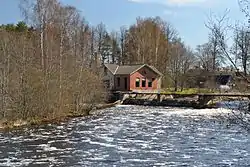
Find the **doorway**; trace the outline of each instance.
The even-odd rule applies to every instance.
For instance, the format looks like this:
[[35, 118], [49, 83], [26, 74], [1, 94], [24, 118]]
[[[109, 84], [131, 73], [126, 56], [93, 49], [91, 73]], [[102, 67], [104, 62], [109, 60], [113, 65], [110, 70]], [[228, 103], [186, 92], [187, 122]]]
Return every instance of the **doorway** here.
[[127, 77], [125, 77], [124, 80], [124, 88], [126, 91], [128, 86], [127, 83]]

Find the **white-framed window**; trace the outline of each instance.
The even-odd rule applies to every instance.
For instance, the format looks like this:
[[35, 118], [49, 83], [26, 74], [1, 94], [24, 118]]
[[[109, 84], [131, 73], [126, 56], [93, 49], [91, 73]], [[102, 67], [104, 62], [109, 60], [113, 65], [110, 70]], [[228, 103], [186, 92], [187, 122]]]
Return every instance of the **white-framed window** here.
[[135, 83], [136, 87], [140, 87], [140, 78], [136, 78], [136, 79]]
[[144, 77], [142, 80], [142, 87], [146, 87], [146, 79]]

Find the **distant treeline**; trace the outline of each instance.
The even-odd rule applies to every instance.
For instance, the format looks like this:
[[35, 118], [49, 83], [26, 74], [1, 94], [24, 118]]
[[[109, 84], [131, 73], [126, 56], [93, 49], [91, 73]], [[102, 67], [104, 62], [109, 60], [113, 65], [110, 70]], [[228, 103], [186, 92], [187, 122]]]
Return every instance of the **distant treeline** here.
[[[100, 71], [101, 65], [105, 63], [126, 64], [140, 64], [145, 63], [155, 66], [158, 70], [164, 74], [163, 86], [167, 87], [182, 88], [187, 87], [187, 82], [190, 69], [196, 67], [208, 71], [213, 71], [220, 67], [225, 59], [224, 53], [220, 46], [224, 46], [222, 36], [222, 32], [218, 30], [220, 27], [213, 29], [210, 27], [209, 41], [205, 44], [198, 46], [196, 50], [193, 50], [185, 44], [174, 27], [168, 22], [159, 17], [149, 18], [137, 18], [135, 23], [127, 27], [123, 25], [119, 31], [108, 31], [103, 23], [93, 26], [90, 25], [75, 7], [62, 4], [59, 0], [20, 0], [20, 8], [25, 20], [15, 24], [0, 25], [0, 79], [1, 83], [0, 92], [0, 109], [2, 118], [12, 118], [10, 119], [33, 117], [53, 117], [58, 115], [62, 115], [70, 111], [80, 112], [85, 104], [91, 104], [103, 100], [105, 90], [103, 89], [102, 76]], [[248, 59], [244, 59], [243, 64], [243, 68], [248, 63]], [[244, 56], [240, 50], [236, 50], [239, 56]], [[239, 33], [236, 42], [240, 40], [241, 34]], [[215, 26], [216, 24], [209, 24]]]
[[[104, 91], [101, 79], [94, 66], [94, 62], [89, 62], [89, 57], [91, 57], [90, 50], [89, 34], [87, 31], [87, 26], [81, 22], [82, 19], [76, 9], [68, 6], [64, 6], [56, 1], [32, 1], [32, 5], [33, 12], [26, 16], [33, 19], [32, 26], [27, 26], [24, 22], [20, 22], [16, 25], [10, 24], [0, 26], [0, 117], [2, 120], [33, 119], [38, 118], [50, 119], [65, 116], [72, 112], [82, 113], [90, 106], [103, 100], [104, 95]], [[45, 9], [46, 3], [52, 3], [53, 8]], [[24, 11], [29, 9], [25, 7]]]

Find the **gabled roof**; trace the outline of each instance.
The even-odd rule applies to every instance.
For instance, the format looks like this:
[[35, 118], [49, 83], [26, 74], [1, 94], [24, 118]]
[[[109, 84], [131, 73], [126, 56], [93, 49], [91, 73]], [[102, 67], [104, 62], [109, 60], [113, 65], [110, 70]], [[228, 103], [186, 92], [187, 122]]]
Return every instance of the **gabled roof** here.
[[158, 71], [155, 67], [147, 65], [148, 64], [132, 65], [124, 65], [120, 66], [113, 64], [105, 64], [106, 67], [115, 75], [123, 75], [132, 74], [144, 67], [146, 66], [147, 67], [153, 71], [157, 74], [161, 76], [163, 75], [162, 73]]
[[115, 64], [104, 64], [104, 66], [106, 66], [114, 75], [116, 71], [119, 66]]
[[159, 75], [162, 76], [164, 75], [157, 69], [153, 66], [146, 65]]
[[142, 65], [125, 65], [123, 66], [119, 66], [118, 69], [115, 74], [121, 75], [130, 74], [136, 71], [141, 68]]

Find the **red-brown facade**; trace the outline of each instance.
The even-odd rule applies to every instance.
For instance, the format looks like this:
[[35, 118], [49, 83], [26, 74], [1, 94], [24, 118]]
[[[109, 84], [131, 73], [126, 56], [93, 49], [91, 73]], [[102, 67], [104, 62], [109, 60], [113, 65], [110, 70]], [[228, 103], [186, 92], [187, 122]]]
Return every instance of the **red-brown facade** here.
[[154, 90], [158, 89], [158, 83], [159, 79], [158, 74], [153, 71], [146, 66], [144, 66], [144, 67], [137, 71], [131, 75], [130, 76], [130, 90]]
[[137, 71], [136, 71], [131, 74], [125, 75], [115, 75], [114, 81], [115, 89], [115, 90], [124, 91], [143, 90], [158, 90], [156, 89], [160, 88], [160, 76], [154, 71], [146, 66], [143, 67]]

